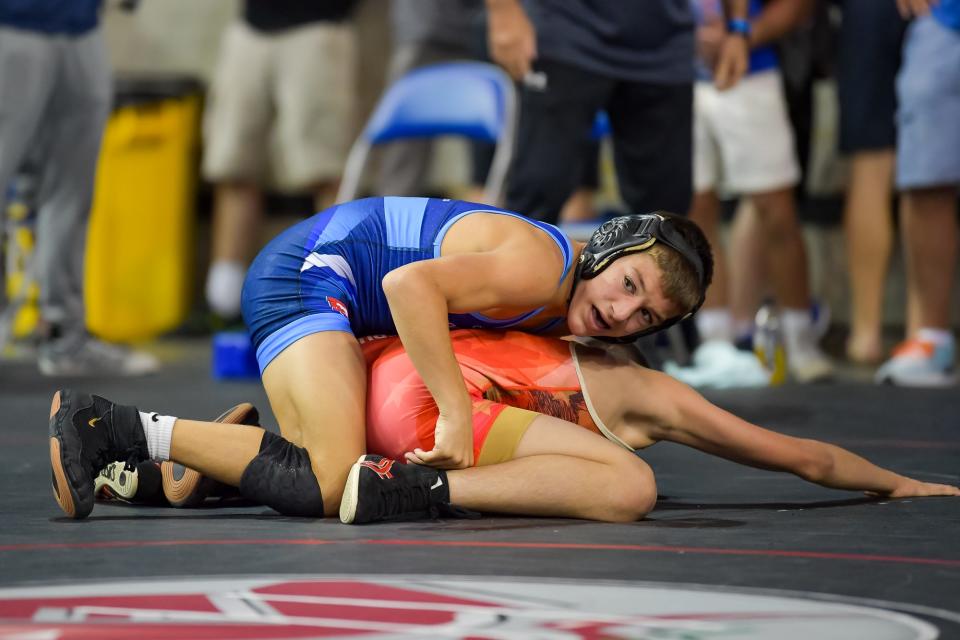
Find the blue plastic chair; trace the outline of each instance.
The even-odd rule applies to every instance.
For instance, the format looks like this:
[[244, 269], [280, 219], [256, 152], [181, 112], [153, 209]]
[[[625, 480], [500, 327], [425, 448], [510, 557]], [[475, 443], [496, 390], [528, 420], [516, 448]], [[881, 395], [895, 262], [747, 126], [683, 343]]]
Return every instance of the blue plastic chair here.
[[432, 138], [447, 135], [453, 135], [497, 144], [485, 189], [486, 202], [499, 203], [512, 154], [517, 110], [514, 83], [501, 69], [491, 64], [476, 62], [451, 62], [426, 66], [413, 70], [395, 82], [384, 94], [349, 154], [337, 199], [340, 203], [355, 198], [372, 146], [379, 144], [408, 138]]

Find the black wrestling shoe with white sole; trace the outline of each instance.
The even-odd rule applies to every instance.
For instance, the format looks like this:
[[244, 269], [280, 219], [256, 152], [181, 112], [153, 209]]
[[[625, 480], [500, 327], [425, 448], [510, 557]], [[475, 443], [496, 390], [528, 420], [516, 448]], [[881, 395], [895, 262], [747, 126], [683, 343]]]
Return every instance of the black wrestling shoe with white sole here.
[[349, 472], [340, 507], [340, 520], [346, 524], [358, 524], [385, 521], [410, 520], [432, 518], [451, 513], [450, 497], [446, 471], [414, 464], [402, 464], [391, 459], [376, 455], [360, 456]]
[[58, 504], [67, 516], [78, 519], [88, 516], [94, 506], [96, 477], [107, 464], [119, 460], [124, 461], [130, 469], [137, 463], [149, 458], [147, 443], [136, 407], [115, 404], [103, 398], [65, 389], [57, 391], [52, 398], [49, 421], [49, 436], [53, 491]]
[[[205, 476], [193, 469], [165, 460], [161, 465], [162, 489], [167, 502], [173, 507], [195, 507], [205, 502], [208, 497], [227, 498], [239, 496], [237, 489], [224, 484]], [[258, 410], [250, 403], [244, 402], [229, 409], [216, 418], [213, 422], [255, 426], [260, 426]]]

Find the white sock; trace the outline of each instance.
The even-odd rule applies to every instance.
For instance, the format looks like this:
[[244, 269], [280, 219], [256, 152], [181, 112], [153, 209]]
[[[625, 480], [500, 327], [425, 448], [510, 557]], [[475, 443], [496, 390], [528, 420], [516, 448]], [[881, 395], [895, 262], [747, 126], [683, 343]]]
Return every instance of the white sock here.
[[241, 293], [246, 273], [246, 266], [240, 262], [220, 260], [213, 263], [210, 267], [207, 278], [205, 292], [207, 302], [213, 312], [224, 318], [233, 318], [240, 314]]
[[702, 309], [694, 316], [698, 332], [703, 343], [712, 340], [719, 340], [732, 342], [733, 334], [733, 320], [731, 312], [727, 309], [723, 308], [711, 308], [707, 309]]
[[929, 342], [937, 346], [951, 345], [954, 341], [953, 332], [947, 329], [929, 328], [925, 327], [919, 329], [916, 335], [917, 339], [925, 342]]
[[815, 342], [812, 332], [812, 318], [809, 308], [784, 308], [780, 314], [784, 343], [788, 354], [799, 349], [815, 346]]
[[174, 416], [162, 416], [156, 413], [139, 412], [140, 418], [147, 442], [149, 456], [152, 460], [159, 461], [169, 460], [173, 427], [176, 420]]

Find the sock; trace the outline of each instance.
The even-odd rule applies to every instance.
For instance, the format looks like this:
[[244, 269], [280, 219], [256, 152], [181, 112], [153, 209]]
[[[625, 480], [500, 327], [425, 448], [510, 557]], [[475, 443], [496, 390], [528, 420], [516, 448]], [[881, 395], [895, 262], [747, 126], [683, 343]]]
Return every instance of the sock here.
[[916, 338], [922, 341], [931, 343], [937, 346], [951, 345], [954, 341], [954, 337], [952, 331], [945, 329], [923, 327], [917, 331]]
[[815, 341], [812, 335], [812, 318], [809, 308], [786, 308], [781, 311], [780, 317], [784, 343], [788, 354], [797, 350], [814, 345]]
[[702, 309], [694, 316], [698, 332], [703, 343], [712, 340], [719, 340], [731, 342], [733, 337], [733, 321], [731, 312], [727, 309], [721, 308], [711, 308], [707, 309]]
[[246, 273], [246, 268], [241, 262], [220, 260], [213, 263], [209, 270], [206, 284], [205, 293], [207, 302], [212, 311], [223, 318], [234, 318], [240, 314], [241, 293]]
[[146, 438], [150, 459], [158, 461], [169, 460], [173, 426], [177, 418], [170, 416], [162, 416], [156, 413], [139, 412], [141, 421]]

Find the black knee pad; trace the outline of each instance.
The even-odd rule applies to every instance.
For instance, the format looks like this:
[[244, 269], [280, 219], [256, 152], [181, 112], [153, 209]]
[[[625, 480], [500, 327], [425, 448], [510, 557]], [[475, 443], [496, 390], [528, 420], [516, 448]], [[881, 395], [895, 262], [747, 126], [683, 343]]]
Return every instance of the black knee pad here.
[[259, 454], [251, 461], [242, 474], [239, 489], [241, 496], [274, 509], [283, 515], [307, 517], [324, 517], [324, 512], [321, 491], [311, 466], [308, 452], [271, 432], [266, 431], [261, 442]]

